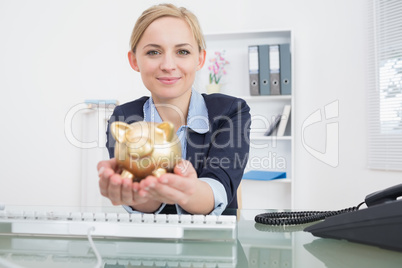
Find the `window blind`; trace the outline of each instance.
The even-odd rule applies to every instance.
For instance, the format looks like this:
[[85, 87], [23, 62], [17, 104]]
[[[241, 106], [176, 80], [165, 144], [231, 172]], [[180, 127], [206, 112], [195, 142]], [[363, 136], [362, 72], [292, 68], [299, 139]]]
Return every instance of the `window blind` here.
[[369, 64], [370, 69], [368, 91], [368, 166], [373, 169], [392, 170], [402, 170], [402, 1], [396, 0], [373, 0], [370, 12], [371, 31], [372, 35], [369, 44], [371, 49]]

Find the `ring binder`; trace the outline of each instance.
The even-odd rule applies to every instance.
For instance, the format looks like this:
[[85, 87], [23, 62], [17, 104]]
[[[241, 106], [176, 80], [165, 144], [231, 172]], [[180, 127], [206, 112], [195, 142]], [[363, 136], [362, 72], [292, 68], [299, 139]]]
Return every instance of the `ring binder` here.
[[258, 49], [259, 49], [259, 69], [260, 89], [260, 95], [269, 95], [271, 94], [270, 85], [270, 66], [269, 49], [269, 45], [260, 45]]
[[279, 45], [269, 45], [270, 73], [271, 91], [271, 95], [280, 95], [280, 62], [279, 49]]
[[258, 46], [249, 46], [249, 68], [250, 88], [250, 95], [254, 96], [259, 95], [260, 95], [259, 80], [259, 53]]
[[281, 89], [281, 94], [284, 95], [289, 95], [292, 93], [291, 90], [291, 59], [290, 48], [290, 44], [281, 44], [279, 49], [280, 51], [280, 69]]

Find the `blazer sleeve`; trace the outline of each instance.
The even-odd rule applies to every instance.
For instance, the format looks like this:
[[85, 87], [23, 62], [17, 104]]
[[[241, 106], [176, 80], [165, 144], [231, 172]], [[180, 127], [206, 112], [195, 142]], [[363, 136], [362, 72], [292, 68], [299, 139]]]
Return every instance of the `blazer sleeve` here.
[[[212, 178], [222, 183], [226, 191], [228, 202], [228, 207], [237, 207], [237, 189], [240, 183], [249, 157], [250, 138], [250, 129], [251, 119], [249, 106], [244, 100], [237, 98], [229, 98], [232, 102], [227, 105], [215, 99], [218, 103], [213, 104], [214, 109], [208, 109], [208, 112], [212, 111], [214, 115], [210, 116], [211, 128], [208, 136], [204, 142], [207, 146], [205, 154], [194, 155], [194, 160], [199, 177], [207, 177]], [[221, 107], [218, 109], [215, 107]], [[202, 157], [205, 159], [200, 159]]]

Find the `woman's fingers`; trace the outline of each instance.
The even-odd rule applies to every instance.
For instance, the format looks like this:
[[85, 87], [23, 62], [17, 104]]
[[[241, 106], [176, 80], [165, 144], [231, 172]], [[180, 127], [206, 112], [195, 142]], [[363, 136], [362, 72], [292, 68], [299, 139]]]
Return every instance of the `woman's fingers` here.
[[182, 160], [175, 166], [174, 171], [175, 174], [186, 177], [197, 177], [197, 175], [196, 171], [193, 166], [191, 162], [187, 160]]
[[134, 195], [132, 186], [133, 184], [131, 179], [122, 179], [121, 190], [121, 198], [122, 204], [131, 204], [133, 201]]
[[98, 173], [100, 173], [104, 170], [102, 169], [108, 168], [114, 170], [118, 169], [117, 168], [117, 163], [115, 158], [113, 158], [109, 160], [100, 161], [97, 166]]
[[114, 175], [116, 171], [117, 165], [116, 160], [114, 159], [109, 159], [111, 160], [100, 161], [97, 166], [98, 173], [99, 179], [99, 185], [100, 191], [102, 196], [108, 197], [108, 192], [110, 180], [110, 177]]
[[123, 180], [119, 174], [113, 174], [110, 178], [109, 184], [108, 187], [108, 197], [111, 201], [113, 205], [118, 205], [122, 204], [122, 195], [121, 191], [122, 185]]

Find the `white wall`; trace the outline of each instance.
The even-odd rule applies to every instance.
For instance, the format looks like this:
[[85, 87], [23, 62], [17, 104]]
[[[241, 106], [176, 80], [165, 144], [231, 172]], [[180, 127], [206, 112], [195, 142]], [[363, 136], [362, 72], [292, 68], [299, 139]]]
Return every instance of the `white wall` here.
[[[72, 145], [65, 136], [65, 119], [71, 108], [87, 99], [117, 99], [122, 103], [147, 94], [140, 81], [139, 75], [131, 70], [126, 59], [129, 38], [134, 22], [141, 12], [151, 4], [166, 1], [90, 1], [0, 0], [0, 87], [2, 123], [1, 140], [1, 168], [0, 201], [9, 204], [19, 204], [44, 205], [49, 204], [75, 206], [80, 204], [81, 149]], [[402, 172], [372, 171], [366, 168], [366, 79], [368, 8], [366, 0], [309, 0], [301, 1], [293, 0], [277, 1], [269, 0], [206, 1], [171, 1], [186, 6], [197, 14], [205, 32], [213, 32], [282, 29], [292, 29], [295, 41], [294, 53], [295, 125], [295, 207], [306, 209], [335, 209], [354, 205], [361, 201], [367, 193], [401, 182]], [[301, 131], [303, 122], [309, 115], [333, 101], [339, 101], [339, 117], [331, 121], [339, 122], [339, 163], [337, 167], [331, 167], [309, 154], [301, 142]], [[307, 145], [322, 151], [325, 147], [325, 124], [317, 124], [305, 132]], [[81, 138], [81, 118], [78, 114], [70, 124], [76, 137]]]

